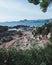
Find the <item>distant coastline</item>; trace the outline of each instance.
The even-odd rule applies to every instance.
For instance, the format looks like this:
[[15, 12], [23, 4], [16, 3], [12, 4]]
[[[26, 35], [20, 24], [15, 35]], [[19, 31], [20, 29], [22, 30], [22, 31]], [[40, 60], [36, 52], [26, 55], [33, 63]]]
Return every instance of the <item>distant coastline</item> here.
[[44, 25], [44, 24], [49, 22], [50, 20], [51, 19], [47, 20], [23, 20], [17, 21], [5, 22], [0, 22], [0, 26], [12, 26], [21, 25], [33, 27], [34, 26], [40, 26]]

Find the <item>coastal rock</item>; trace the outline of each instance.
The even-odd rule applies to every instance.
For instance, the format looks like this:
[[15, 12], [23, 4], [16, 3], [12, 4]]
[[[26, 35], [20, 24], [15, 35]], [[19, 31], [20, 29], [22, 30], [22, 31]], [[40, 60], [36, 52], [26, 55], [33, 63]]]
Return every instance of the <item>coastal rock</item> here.
[[12, 40], [13, 38], [10, 36], [6, 36], [8, 37], [3, 37], [2, 40], [2, 42], [8, 42]]
[[8, 26], [0, 26], [0, 32], [4, 32], [8, 30]]

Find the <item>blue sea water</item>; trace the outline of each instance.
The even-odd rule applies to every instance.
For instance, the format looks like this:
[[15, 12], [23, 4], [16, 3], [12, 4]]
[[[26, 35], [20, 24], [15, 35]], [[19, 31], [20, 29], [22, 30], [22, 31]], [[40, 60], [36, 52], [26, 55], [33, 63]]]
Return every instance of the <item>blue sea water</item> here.
[[48, 22], [42, 21], [30, 21], [32, 22], [24, 21], [16, 21], [18, 22], [12, 21], [14, 22], [0, 22], [0, 25], [5, 26], [13, 26], [20, 25], [31, 26], [31, 27], [34, 26], [41, 26], [45, 24], [46, 23]]

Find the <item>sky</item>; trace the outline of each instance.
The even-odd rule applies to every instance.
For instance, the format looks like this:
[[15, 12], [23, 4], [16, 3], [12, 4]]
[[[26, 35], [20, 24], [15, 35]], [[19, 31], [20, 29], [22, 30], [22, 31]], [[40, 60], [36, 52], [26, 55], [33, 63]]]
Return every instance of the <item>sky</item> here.
[[48, 19], [52, 18], [52, 6], [49, 6], [49, 7], [46, 13], [43, 13], [40, 8], [38, 4], [37, 6], [28, 2], [28, 0], [0, 0], [0, 22], [11, 21], [15, 21], [27, 19], [28, 20], [33, 20], [44, 19]]

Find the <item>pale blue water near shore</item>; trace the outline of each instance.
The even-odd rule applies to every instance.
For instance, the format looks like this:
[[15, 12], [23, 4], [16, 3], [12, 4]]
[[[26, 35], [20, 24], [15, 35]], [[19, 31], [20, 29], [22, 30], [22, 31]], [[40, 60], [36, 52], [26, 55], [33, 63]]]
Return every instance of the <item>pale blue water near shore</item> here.
[[31, 26], [31, 27], [34, 26], [41, 26], [45, 24], [46, 23], [48, 22], [42, 21], [34, 21], [30, 22], [26, 21], [20, 21], [16, 22], [14, 21], [12, 22], [0, 22], [0, 25], [5, 26], [13, 26], [20, 25]]

